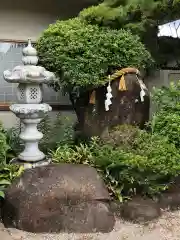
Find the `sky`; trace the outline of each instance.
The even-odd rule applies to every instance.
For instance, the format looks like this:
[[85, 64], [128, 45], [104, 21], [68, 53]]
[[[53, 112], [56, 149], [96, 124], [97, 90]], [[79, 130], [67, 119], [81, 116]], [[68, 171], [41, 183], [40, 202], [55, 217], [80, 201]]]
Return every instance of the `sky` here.
[[159, 26], [159, 32], [158, 36], [171, 36], [176, 38], [179, 37], [180, 39], [180, 20], [176, 20], [178, 21], [175, 21]]

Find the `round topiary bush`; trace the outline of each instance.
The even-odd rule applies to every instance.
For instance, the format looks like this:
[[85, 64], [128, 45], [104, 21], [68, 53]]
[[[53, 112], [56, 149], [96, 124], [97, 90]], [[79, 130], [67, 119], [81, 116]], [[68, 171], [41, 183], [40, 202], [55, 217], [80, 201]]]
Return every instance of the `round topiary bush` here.
[[[93, 89], [106, 84], [108, 80], [108, 76], [113, 70], [117, 70], [126, 67], [145, 68], [149, 66], [152, 62], [151, 56], [137, 36], [132, 35], [129, 31], [123, 30], [116, 30], [88, 24], [78, 18], [74, 18], [66, 21], [58, 21], [54, 24], [50, 25], [39, 40], [37, 44], [37, 48], [40, 60], [40, 64], [56, 74], [59, 81], [58, 87], [60, 86], [64, 91], [69, 94], [70, 100], [77, 116], [78, 122], [76, 128], [80, 133], [83, 128], [86, 114], [89, 103], [90, 94]], [[54, 85], [56, 88], [57, 84]]]
[[150, 54], [139, 40], [138, 36], [133, 36], [130, 32], [123, 30], [114, 30], [93, 25], [88, 24], [82, 21], [78, 18], [74, 18], [66, 21], [58, 21], [54, 24], [50, 25], [48, 29], [44, 31], [42, 36], [37, 43], [37, 48], [41, 64], [51, 71], [55, 72], [59, 78], [60, 83], [66, 92], [71, 93], [73, 92], [79, 94], [79, 92], [107, 83], [107, 76], [109, 69], [128, 67], [145, 68], [152, 63]]

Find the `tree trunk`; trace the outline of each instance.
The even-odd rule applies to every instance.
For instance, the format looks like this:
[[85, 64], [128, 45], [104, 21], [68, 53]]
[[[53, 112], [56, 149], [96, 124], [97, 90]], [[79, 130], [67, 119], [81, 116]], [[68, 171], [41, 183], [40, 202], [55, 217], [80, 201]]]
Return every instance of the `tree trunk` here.
[[70, 100], [72, 104], [72, 105], [77, 117], [77, 123], [75, 125], [74, 129], [75, 131], [80, 133], [83, 132], [85, 120], [85, 114], [88, 107], [89, 101], [89, 92], [84, 92], [80, 93], [79, 97], [76, 98], [72, 95], [74, 94], [69, 93]]

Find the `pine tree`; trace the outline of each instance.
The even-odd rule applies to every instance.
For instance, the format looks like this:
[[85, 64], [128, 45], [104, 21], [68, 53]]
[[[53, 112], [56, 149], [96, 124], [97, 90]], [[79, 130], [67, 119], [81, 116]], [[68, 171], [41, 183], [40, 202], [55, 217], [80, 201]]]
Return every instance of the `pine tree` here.
[[[86, 21], [90, 24], [96, 24], [102, 26], [109, 27], [115, 29], [120, 29], [122, 28], [130, 30], [134, 34], [140, 36], [141, 41], [145, 44], [147, 48], [151, 53], [155, 60], [161, 65], [158, 61], [162, 60], [161, 53], [159, 52], [161, 41], [158, 37], [158, 26], [171, 21], [175, 20], [180, 19], [180, 0], [103, 0], [105, 1], [97, 6], [93, 6], [88, 8], [84, 10], [79, 14], [80, 18]], [[169, 48], [173, 47], [173, 39], [170, 39], [169, 44], [170, 44]]]

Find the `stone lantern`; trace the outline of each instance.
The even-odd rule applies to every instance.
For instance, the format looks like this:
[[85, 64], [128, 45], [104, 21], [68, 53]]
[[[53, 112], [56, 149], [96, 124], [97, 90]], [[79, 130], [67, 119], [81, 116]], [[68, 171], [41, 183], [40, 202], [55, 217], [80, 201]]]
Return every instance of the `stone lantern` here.
[[22, 61], [24, 65], [15, 67], [12, 71], [8, 70], [4, 71], [4, 78], [7, 82], [14, 83], [18, 83], [17, 92], [17, 99], [18, 103], [10, 106], [10, 110], [19, 118], [24, 125], [24, 127], [21, 131], [19, 138], [24, 141], [25, 145], [24, 152], [20, 153], [15, 162], [24, 164], [25, 168], [30, 168], [34, 167], [48, 164], [49, 162], [44, 153], [39, 150], [38, 146], [38, 142], [42, 139], [43, 135], [37, 128], [37, 124], [41, 121], [46, 113], [52, 110], [48, 104], [42, 103], [42, 84], [47, 84], [55, 79], [55, 75], [44, 68], [40, 66], [36, 66], [38, 62], [37, 52], [35, 48], [31, 45], [31, 40], [28, 40], [28, 46], [23, 49], [23, 56]]

